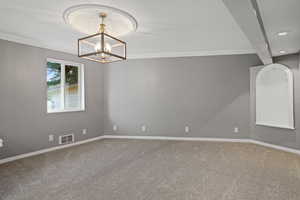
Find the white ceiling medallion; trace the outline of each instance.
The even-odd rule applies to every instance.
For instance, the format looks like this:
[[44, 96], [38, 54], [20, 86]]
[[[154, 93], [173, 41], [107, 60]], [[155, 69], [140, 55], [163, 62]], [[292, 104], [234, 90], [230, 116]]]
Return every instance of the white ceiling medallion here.
[[119, 9], [107, 6], [95, 4], [80, 4], [82, 5], [77, 5], [69, 8], [64, 12], [63, 17], [66, 23], [71, 25], [73, 28], [82, 33], [89, 35], [97, 33], [101, 22], [99, 19], [99, 13], [106, 13], [107, 15], [105, 21], [107, 25], [106, 28], [106, 33], [118, 37], [126, 35], [136, 30], [138, 25], [136, 20], [133, 16], [126, 12]]
[[85, 4], [72, 7], [68, 9], [64, 12], [64, 17], [65, 21], [77, 30], [81, 32], [89, 35], [82, 38], [78, 39], [78, 55], [79, 57], [91, 60], [102, 63], [107, 63], [119, 61], [126, 60], [127, 57], [126, 42], [119, 39], [117, 37], [123, 36], [137, 29], [137, 22], [131, 15], [124, 11], [114, 8], [106, 6], [93, 4]]

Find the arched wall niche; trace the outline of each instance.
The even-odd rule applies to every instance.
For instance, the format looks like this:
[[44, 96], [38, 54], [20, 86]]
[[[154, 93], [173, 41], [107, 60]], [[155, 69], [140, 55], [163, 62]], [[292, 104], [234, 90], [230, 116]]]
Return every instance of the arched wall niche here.
[[261, 125], [266, 126], [283, 128], [290, 129], [295, 129], [294, 120], [294, 106], [293, 75], [291, 70], [287, 67], [281, 64], [270, 64], [261, 69], [258, 73], [256, 77], [256, 85], [255, 89], [256, 95], [256, 125]]

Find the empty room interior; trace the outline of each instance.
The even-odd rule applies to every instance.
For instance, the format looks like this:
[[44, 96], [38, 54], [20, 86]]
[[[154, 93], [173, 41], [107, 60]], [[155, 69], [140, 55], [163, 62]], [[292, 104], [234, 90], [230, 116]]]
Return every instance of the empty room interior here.
[[300, 0], [294, 0], [131, 0], [1, 0], [0, 5], [0, 200], [300, 200], [300, 13]]

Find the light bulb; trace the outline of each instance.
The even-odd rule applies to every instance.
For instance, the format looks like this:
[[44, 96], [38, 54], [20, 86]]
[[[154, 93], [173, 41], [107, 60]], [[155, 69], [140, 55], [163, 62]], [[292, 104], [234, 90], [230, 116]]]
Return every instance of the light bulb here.
[[[111, 52], [112, 48], [110, 44], [109, 43], [105, 43], [104, 46], [104, 52], [112, 53]], [[103, 43], [99, 42], [95, 45], [95, 51], [97, 51], [97, 52], [102, 50], [102, 44]]]
[[111, 53], [112, 49], [111, 45], [108, 43], [106, 43], [105, 46], [104, 51], [107, 52]]
[[[104, 52], [111, 53], [112, 48], [110, 44], [109, 43], [105, 43], [104, 46]], [[102, 46], [101, 44], [103, 43], [99, 42], [95, 45], [95, 50], [96, 52], [100, 52], [102, 50]], [[110, 56], [104, 53], [101, 53], [100, 55], [102, 59], [106, 59], [106, 58], [110, 57]]]

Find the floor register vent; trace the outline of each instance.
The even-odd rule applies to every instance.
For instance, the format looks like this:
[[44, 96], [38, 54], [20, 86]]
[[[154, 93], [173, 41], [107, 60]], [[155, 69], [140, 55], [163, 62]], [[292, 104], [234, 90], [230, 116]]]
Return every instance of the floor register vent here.
[[65, 135], [59, 136], [59, 144], [67, 144], [75, 142], [74, 141], [74, 134], [67, 134], [69, 135]]

